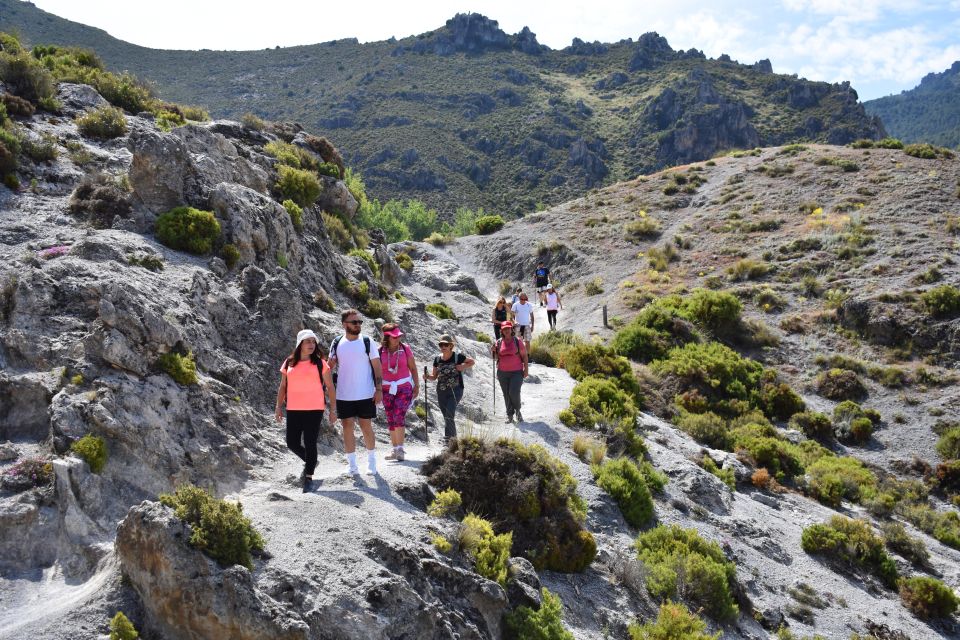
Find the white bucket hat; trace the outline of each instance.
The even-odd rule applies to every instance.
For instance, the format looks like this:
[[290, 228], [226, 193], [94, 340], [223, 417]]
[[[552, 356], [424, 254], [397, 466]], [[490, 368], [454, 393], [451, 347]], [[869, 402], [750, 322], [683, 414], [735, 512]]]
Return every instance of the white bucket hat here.
[[295, 349], [299, 347], [301, 343], [306, 339], [311, 338], [318, 344], [320, 342], [316, 334], [312, 330], [306, 329], [298, 332], [296, 340], [296, 344]]

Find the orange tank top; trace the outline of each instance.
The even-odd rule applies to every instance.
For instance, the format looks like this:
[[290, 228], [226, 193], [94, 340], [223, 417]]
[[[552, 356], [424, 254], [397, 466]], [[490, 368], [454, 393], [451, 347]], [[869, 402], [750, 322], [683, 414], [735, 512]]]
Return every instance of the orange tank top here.
[[[279, 369], [286, 377], [287, 382], [286, 393], [286, 408], [291, 411], [325, 410], [325, 398], [321, 378], [316, 365], [309, 361], [301, 361], [291, 368], [287, 368], [285, 364]], [[322, 361], [324, 373], [330, 370], [326, 361]]]

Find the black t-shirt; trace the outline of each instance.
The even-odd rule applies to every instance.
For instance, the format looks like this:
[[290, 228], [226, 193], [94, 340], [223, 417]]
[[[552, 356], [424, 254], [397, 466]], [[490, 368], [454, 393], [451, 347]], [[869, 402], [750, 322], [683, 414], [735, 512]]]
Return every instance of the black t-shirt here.
[[535, 273], [538, 286], [545, 286], [548, 281], [550, 272], [548, 268], [542, 267], [537, 269]]
[[437, 386], [438, 390], [450, 390], [463, 386], [463, 377], [461, 372], [457, 371], [455, 367], [462, 364], [466, 361], [466, 356], [461, 353], [454, 353], [449, 360], [444, 360], [439, 356], [435, 357], [434, 364], [438, 371], [438, 381]]

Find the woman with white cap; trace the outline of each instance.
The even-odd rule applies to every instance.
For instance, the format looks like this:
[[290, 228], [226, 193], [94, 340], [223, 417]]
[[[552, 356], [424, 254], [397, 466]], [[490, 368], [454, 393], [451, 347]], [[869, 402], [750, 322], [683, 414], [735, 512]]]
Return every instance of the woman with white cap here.
[[285, 360], [280, 370], [282, 375], [276, 402], [275, 417], [277, 422], [283, 421], [283, 407], [286, 406], [286, 441], [288, 448], [304, 461], [303, 477], [303, 492], [309, 492], [313, 489], [312, 477], [318, 461], [317, 439], [325, 408], [324, 388], [330, 395], [330, 402], [336, 403], [336, 393], [329, 366], [320, 356], [317, 349], [318, 341], [316, 334], [311, 329], [298, 332], [295, 349]]
[[395, 322], [382, 325], [383, 343], [380, 349], [380, 358], [382, 373], [383, 404], [386, 416], [393, 452], [385, 456], [385, 460], [404, 461], [405, 420], [407, 411], [419, 392], [419, 377], [413, 352], [402, 340], [403, 333]]

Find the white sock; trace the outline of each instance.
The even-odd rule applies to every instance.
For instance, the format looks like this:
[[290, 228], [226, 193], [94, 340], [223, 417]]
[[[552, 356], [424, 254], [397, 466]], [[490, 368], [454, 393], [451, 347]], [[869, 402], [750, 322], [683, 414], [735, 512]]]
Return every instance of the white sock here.
[[393, 447], [395, 452], [400, 450], [403, 448], [402, 445], [394, 445], [394, 447]]
[[347, 457], [348, 463], [350, 469], [356, 469], [357, 467], [356, 452], [347, 453]]
[[376, 468], [376, 455], [374, 449], [368, 449], [367, 452], [368, 464], [368, 468], [372, 470]]

